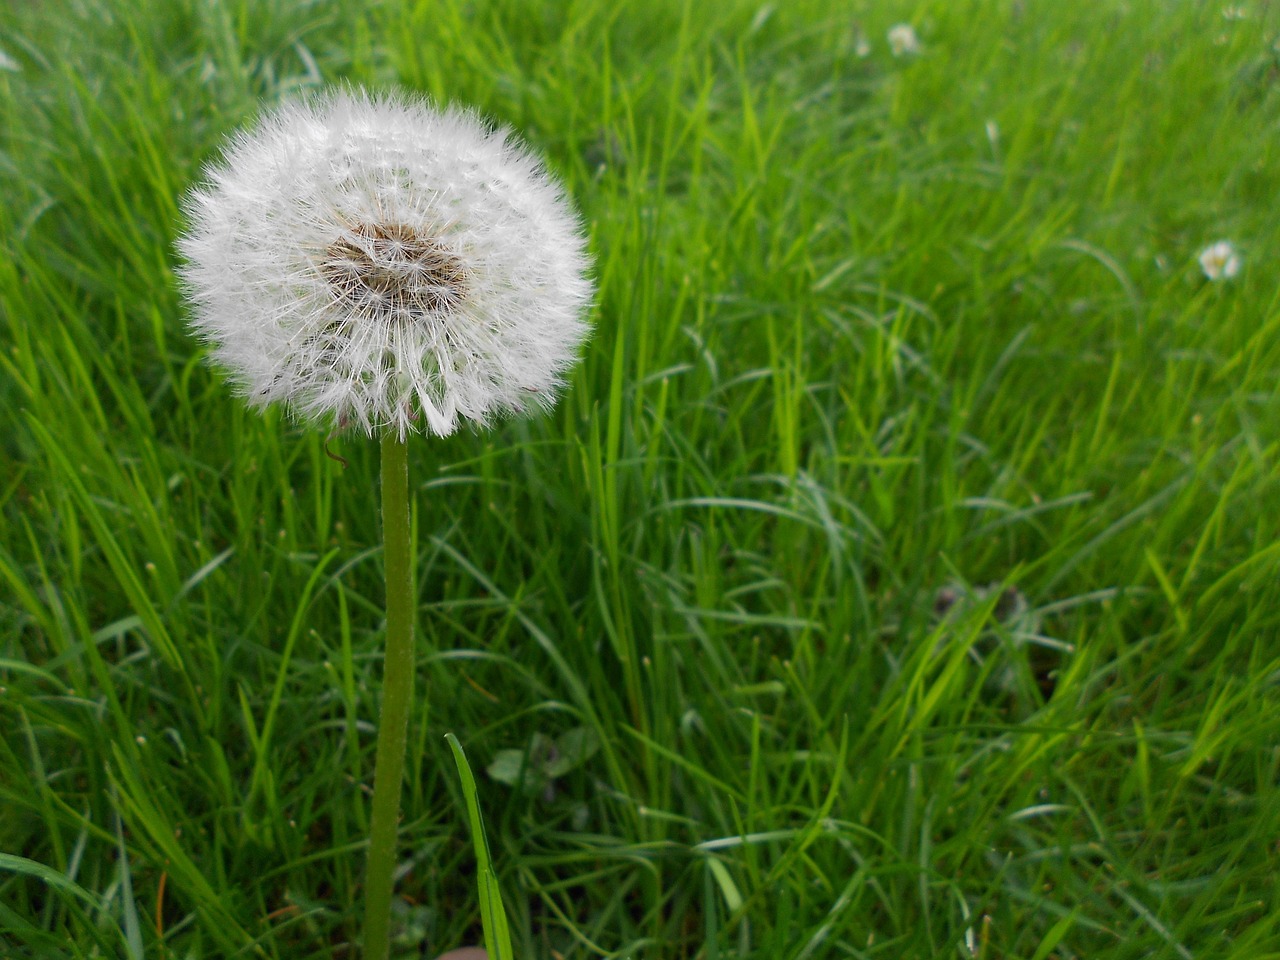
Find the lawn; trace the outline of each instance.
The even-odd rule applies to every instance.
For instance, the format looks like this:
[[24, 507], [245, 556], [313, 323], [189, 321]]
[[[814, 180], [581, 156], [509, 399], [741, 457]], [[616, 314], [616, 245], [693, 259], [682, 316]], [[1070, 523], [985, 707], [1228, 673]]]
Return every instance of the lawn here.
[[[509, 124], [548, 160], [588, 225], [597, 291], [591, 340], [554, 413], [410, 444], [418, 594], [417, 681], [400, 833], [396, 957], [425, 958], [481, 939], [475, 864], [449, 732], [469, 755], [519, 957], [676, 960], [978, 957], [987, 960], [1280, 959], [1280, 140], [1280, 9], [1268, 2], [981, 0], [740, 2], [563, 0], [55, 0], [0, 9], [0, 954], [7, 958], [338, 958], [357, 957], [384, 628], [377, 443], [323, 433], [245, 408], [191, 332], [175, 278], [181, 199], [230, 133], [282, 98], [337, 81], [414, 90]], [[1204, 270], [1201, 252], [1229, 241], [1239, 269]], [[912, 25], [919, 49], [892, 49], [890, 28]]]

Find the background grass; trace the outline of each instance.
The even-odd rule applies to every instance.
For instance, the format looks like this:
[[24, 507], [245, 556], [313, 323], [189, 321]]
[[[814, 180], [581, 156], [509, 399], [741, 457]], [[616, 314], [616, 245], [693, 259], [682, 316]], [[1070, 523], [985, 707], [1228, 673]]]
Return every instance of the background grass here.
[[[445, 731], [456, 732], [473, 760], [519, 955], [544, 958], [1280, 958], [1276, 876], [1280, 830], [1280, 471], [1277, 152], [1280, 12], [1263, 3], [1108, 2], [577, 2], [68, 0], [0, 10], [0, 410], [0, 946], [5, 957], [347, 957], [357, 935], [382, 636], [375, 446], [355, 436], [337, 443], [347, 469], [324, 457], [320, 436], [244, 412], [186, 331], [172, 273], [179, 198], [226, 134], [278, 97], [336, 79], [413, 88], [509, 122], [550, 158], [590, 224], [600, 289], [594, 340], [554, 416], [412, 446], [424, 698], [412, 719], [397, 927], [405, 958], [480, 941], [473, 861]], [[1243, 251], [1241, 276], [1211, 284], [1195, 254], [1222, 237]], [[920, 32], [920, 56], [892, 58], [884, 32], [904, 20]]]

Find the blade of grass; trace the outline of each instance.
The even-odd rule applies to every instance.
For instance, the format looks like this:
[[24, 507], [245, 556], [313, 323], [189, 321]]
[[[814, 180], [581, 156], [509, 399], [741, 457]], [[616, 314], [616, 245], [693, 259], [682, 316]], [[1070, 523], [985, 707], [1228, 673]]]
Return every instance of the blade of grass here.
[[452, 751], [462, 786], [477, 865], [478, 894], [488, 960], [515, 960], [508, 923], [497, 879], [493, 869], [486, 831], [479, 807], [477, 787], [464, 751], [457, 737], [450, 732], [445, 737]]

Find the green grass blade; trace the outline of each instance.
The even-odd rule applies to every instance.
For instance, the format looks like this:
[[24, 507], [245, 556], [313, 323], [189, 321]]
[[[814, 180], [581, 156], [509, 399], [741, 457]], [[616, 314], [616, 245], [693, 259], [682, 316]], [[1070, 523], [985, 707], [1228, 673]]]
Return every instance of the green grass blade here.
[[464, 751], [457, 737], [450, 732], [446, 738], [454, 757], [462, 786], [477, 865], [478, 891], [486, 948], [490, 960], [514, 960], [510, 931], [497, 879], [492, 864], [486, 831], [479, 807], [477, 787]]

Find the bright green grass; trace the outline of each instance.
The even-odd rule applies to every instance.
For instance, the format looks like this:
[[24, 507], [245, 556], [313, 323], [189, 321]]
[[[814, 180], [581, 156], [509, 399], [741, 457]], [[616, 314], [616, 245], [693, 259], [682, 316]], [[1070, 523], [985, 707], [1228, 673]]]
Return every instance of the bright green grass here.
[[[1280, 957], [1276, 842], [1280, 832], [1280, 306], [1275, 265], [1280, 244], [1280, 13], [1248, 0], [1246, 20], [1226, 20], [1220, 3], [791, 0], [786, 3], [578, 2], [66, 0], [4, 5], [0, 48], [20, 69], [0, 73], [0, 956], [349, 958], [358, 927], [382, 635], [376, 445], [354, 437], [335, 444], [349, 468], [325, 458], [320, 436], [243, 410], [185, 330], [173, 274], [178, 199], [225, 135], [266, 101], [325, 80], [401, 85], [474, 106], [523, 132], [561, 174], [590, 226], [600, 288], [594, 340], [554, 416], [412, 446], [424, 705], [411, 719], [399, 925], [406, 959], [481, 940], [471, 841], [446, 732], [456, 732], [474, 765], [518, 955], [530, 958], [956, 958], [1089, 959]], [[1220, 237], [1244, 251], [1240, 277], [1209, 284], [1194, 257]], [[907, 19], [921, 32], [923, 56], [894, 60], [884, 31]]]

